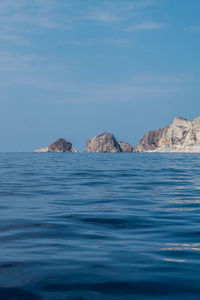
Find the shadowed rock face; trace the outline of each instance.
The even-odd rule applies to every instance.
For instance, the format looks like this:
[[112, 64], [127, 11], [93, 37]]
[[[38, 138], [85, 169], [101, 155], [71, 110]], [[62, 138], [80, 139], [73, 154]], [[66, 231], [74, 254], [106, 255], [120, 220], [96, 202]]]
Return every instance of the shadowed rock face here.
[[170, 126], [168, 126], [162, 129], [156, 130], [151, 131], [146, 133], [140, 141], [134, 148], [134, 152], [191, 152], [195, 152], [200, 153], [200, 117], [198, 117], [192, 122], [180, 117], [176, 117]]
[[162, 137], [164, 133], [167, 129], [169, 127], [164, 127], [166, 128], [155, 130], [154, 130], [147, 132], [136, 146], [135, 146], [133, 151], [136, 152], [145, 152], [154, 150], [159, 147], [159, 142]]
[[129, 144], [125, 142], [118, 141], [118, 145], [119, 144], [122, 151], [123, 152], [133, 152], [133, 148], [132, 145]]
[[116, 140], [113, 134], [105, 132], [105, 133], [99, 135], [87, 141], [86, 146], [86, 152], [122, 152], [120, 146]]
[[70, 142], [68, 142], [62, 138], [59, 139], [47, 147], [43, 148], [39, 148], [41, 149], [34, 151], [37, 152], [77, 152], [77, 150], [76, 149], [72, 147], [72, 143]]
[[49, 152], [71, 152], [72, 147], [72, 143], [70, 142], [65, 141], [65, 140], [61, 138], [59, 139], [55, 142], [51, 144], [48, 148]]

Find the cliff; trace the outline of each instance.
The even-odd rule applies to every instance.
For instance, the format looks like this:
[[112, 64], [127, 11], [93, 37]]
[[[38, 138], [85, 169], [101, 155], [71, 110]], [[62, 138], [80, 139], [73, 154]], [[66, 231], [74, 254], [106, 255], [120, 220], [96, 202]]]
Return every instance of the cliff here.
[[113, 152], [111, 153], [117, 152], [115, 153], [124, 152], [132, 152], [133, 150], [132, 146], [130, 144], [123, 142], [118, 142], [115, 138], [113, 134], [105, 132], [105, 133], [99, 135], [87, 141], [86, 146], [86, 152]]
[[41, 148], [37, 150], [33, 151], [36, 152], [77, 152], [77, 150], [76, 149], [72, 147], [72, 143], [70, 142], [68, 142], [62, 138], [59, 139], [47, 147]]
[[200, 153], [200, 117], [198, 117], [192, 122], [186, 119], [180, 117], [176, 117], [170, 126], [166, 126], [165, 128], [151, 131], [147, 132], [140, 141], [134, 148], [134, 152], [179, 152]]

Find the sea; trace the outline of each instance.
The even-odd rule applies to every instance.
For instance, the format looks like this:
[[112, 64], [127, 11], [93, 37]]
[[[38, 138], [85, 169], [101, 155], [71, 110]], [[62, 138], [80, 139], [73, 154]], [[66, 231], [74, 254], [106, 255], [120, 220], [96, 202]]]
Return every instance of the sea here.
[[34, 300], [38, 299], [63, 300], [147, 300], [156, 299], [169, 300], [200, 299], [200, 154], [129, 153], [112, 153], [0, 153], [0, 300]]

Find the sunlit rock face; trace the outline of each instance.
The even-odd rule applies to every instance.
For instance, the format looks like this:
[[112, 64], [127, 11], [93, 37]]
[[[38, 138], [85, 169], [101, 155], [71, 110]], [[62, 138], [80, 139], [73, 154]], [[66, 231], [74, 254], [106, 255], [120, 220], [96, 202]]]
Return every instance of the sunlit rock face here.
[[115, 138], [113, 134], [106, 132], [105, 132], [87, 141], [86, 146], [86, 152], [110, 152], [114, 153], [127, 152], [133, 152], [133, 149], [131, 145], [127, 143], [123, 142], [118, 142]]
[[37, 150], [34, 151], [37, 152], [77, 152], [77, 150], [76, 149], [72, 147], [72, 143], [70, 142], [68, 142], [62, 138], [59, 139], [47, 147], [41, 148]]
[[170, 126], [164, 127], [166, 128], [151, 131], [146, 133], [140, 141], [134, 148], [134, 152], [189, 152], [200, 153], [200, 117], [195, 118], [192, 122], [180, 117], [176, 117]]
[[194, 124], [199, 125], [200, 125], [200, 116], [196, 117], [194, 120]]
[[122, 152], [120, 146], [116, 140], [113, 134], [105, 132], [105, 133], [99, 135], [87, 141], [86, 146], [86, 152]]

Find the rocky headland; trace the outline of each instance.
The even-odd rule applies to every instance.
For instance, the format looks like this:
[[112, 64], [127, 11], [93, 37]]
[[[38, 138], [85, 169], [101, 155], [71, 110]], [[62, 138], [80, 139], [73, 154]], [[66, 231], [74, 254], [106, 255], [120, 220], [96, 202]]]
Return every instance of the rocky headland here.
[[59, 139], [47, 147], [44, 147], [34, 151], [35, 152], [70, 152], [70, 153], [74, 152], [78, 152], [73, 146], [72, 148], [72, 143], [65, 140], [66, 139], [61, 138]]
[[134, 148], [133, 152], [173, 152], [200, 153], [200, 116], [191, 121], [180, 117], [176, 117], [172, 123], [172, 124], [162, 129], [154, 130], [147, 132], [140, 141]]
[[133, 152], [133, 148], [130, 144], [123, 142], [118, 142], [115, 138], [113, 134], [106, 132], [96, 136], [91, 139], [87, 141], [86, 146], [86, 152], [109, 152], [113, 153], [128, 152]]

